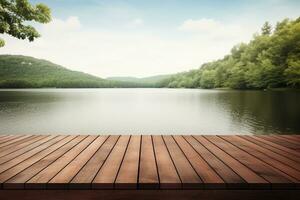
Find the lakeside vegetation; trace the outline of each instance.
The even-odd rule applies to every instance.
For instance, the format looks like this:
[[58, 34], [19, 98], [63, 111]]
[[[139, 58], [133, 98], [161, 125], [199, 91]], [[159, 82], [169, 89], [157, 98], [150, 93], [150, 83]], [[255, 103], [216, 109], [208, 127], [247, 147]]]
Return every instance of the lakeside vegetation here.
[[167, 74], [163, 75], [159, 75], [146, 77], [142, 78], [132, 77], [108, 77], [107, 80], [111, 80], [118, 81], [127, 82], [138, 83], [144, 85], [152, 85], [150, 86], [155, 87], [159, 86], [157, 84], [166, 79], [170, 78], [173, 74]]
[[231, 53], [222, 59], [204, 64], [198, 69], [193, 70], [177, 74], [159, 83], [159, 87], [182, 88], [222, 88], [247, 89], [286, 88], [284, 87], [295, 88], [300, 88], [300, 18], [295, 20], [285, 19], [272, 28], [270, 24], [266, 22], [263, 26], [260, 34], [255, 34], [253, 38], [248, 44], [242, 43], [232, 48]]

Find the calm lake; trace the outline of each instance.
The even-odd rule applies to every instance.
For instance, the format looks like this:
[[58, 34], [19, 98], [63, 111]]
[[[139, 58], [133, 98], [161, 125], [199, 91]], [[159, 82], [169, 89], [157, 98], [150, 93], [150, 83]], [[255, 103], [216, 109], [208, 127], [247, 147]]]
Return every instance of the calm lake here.
[[129, 134], [269, 134], [273, 133], [280, 134], [287, 134], [300, 133], [300, 91], [245, 91], [223, 90], [179, 89], [27, 89], [25, 90], [0, 90], [0, 134]]

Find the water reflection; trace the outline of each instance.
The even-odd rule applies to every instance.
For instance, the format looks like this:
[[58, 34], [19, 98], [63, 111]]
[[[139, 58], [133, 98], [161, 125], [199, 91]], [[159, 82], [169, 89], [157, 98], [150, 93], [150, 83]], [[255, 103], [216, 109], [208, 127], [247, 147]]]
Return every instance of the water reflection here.
[[240, 123], [244, 123], [250, 128], [252, 133], [299, 133], [300, 127], [299, 118], [300, 120], [300, 93], [296, 91], [249, 91], [240, 92], [238, 91], [232, 91], [218, 94], [219, 104], [227, 108], [232, 117], [232, 121]]
[[300, 133], [300, 103], [300, 92], [290, 91], [283, 92], [208, 90], [159, 89], [158, 89], [40, 89], [36, 90], [0, 90], [0, 134], [22, 134], [26, 133], [35, 134], [63, 133], [70, 134], [245, 134]]

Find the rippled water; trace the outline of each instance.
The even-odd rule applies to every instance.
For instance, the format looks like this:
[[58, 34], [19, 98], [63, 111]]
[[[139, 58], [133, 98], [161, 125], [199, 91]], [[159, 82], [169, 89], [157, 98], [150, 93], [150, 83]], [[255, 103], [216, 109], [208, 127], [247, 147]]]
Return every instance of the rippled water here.
[[300, 92], [296, 91], [251, 91], [184, 89], [29, 89], [27, 90], [0, 90], [0, 134], [63, 134], [184, 134], [262, 134], [279, 133], [287, 134], [300, 133]]

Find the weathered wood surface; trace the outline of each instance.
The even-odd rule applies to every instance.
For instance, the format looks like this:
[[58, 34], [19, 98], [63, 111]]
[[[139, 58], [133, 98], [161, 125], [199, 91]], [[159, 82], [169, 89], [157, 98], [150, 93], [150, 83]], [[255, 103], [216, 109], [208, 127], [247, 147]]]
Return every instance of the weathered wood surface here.
[[287, 135], [279, 136], [191, 136], [184, 135], [168, 136], [157, 135], [153, 136], [146, 135], [138, 136], [122, 136], [110, 135], [104, 136], [86, 135], [23, 135], [19, 136], [3, 135], [0, 138], [0, 182], [2, 191], [13, 189], [29, 190], [40, 189], [77, 189], [90, 189], [99, 190], [103, 189], [158, 190], [188, 189], [197, 190], [229, 190], [233, 189], [246, 190], [252, 189], [277, 190], [300, 190], [300, 137]]

